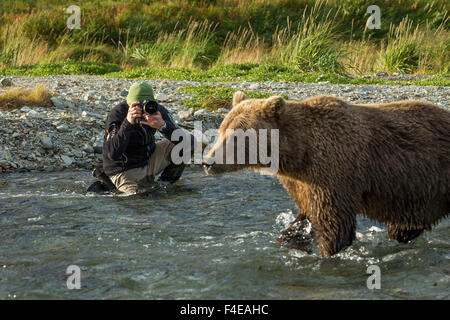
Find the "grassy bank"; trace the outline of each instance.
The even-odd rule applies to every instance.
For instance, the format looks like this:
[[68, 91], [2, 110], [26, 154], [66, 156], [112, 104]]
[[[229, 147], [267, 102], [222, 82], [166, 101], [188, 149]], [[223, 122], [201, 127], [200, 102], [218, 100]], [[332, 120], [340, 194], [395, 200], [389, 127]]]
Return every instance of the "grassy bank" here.
[[129, 79], [155, 79], [205, 81], [221, 82], [264, 81], [309, 82], [323, 82], [327, 81], [334, 84], [381, 84], [404, 85], [423, 85], [450, 86], [450, 76], [444, 75], [411, 80], [389, 80], [381, 78], [366, 78], [330, 73], [311, 72], [301, 73], [297, 68], [265, 64], [244, 63], [219, 66], [205, 70], [198, 69], [163, 67], [138, 67], [131, 70], [121, 70], [118, 65], [101, 63], [68, 61], [60, 63], [29, 66], [25, 66], [0, 69], [0, 76], [35, 76], [58, 75], [80, 75], [84, 74], [93, 75], [102, 75], [106, 77]]
[[[230, 108], [233, 95], [237, 91], [233, 88], [225, 86], [217, 86], [203, 85], [201, 86], [186, 86], [179, 90], [182, 93], [187, 93], [192, 95], [194, 99], [186, 99], [181, 102], [181, 105], [186, 108], [193, 108], [194, 110], [205, 109], [209, 111], [213, 111], [222, 108]], [[279, 95], [278, 93], [254, 91], [244, 91], [244, 92], [248, 98], [267, 98], [274, 95]], [[288, 99], [288, 95], [281, 95], [286, 99]]]
[[[380, 72], [418, 74], [436, 74], [442, 76], [438, 81], [443, 82], [450, 73], [450, 22], [448, 15], [450, 4], [444, 0], [330, 0], [326, 1], [298, 0], [230, 0], [114, 1], [100, 0], [88, 1], [61, 0], [53, 1], [3, 0], [0, 4], [0, 72], [4, 75], [93, 74], [113, 74], [119, 77], [205, 80], [300, 81], [328, 81], [339, 83], [356, 81], [377, 82], [376, 80], [356, 80], [347, 76]], [[65, 9], [74, 3], [81, 8], [81, 29], [67, 29], [66, 22], [69, 16]], [[381, 8], [381, 28], [371, 30], [364, 27], [368, 18], [367, 7], [374, 4]]]

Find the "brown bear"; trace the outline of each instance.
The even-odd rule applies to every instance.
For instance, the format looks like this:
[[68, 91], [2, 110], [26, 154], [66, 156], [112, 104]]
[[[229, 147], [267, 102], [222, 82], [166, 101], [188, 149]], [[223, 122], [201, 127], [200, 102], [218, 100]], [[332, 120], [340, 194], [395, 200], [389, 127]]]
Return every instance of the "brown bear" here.
[[[243, 93], [238, 91], [233, 96], [233, 107], [224, 119], [219, 130], [219, 138], [203, 162], [207, 174], [214, 174], [249, 169], [260, 171], [268, 164], [249, 163], [247, 150], [245, 162], [230, 164], [225, 161], [227, 146], [235, 137], [226, 130], [270, 129], [278, 129], [279, 141], [279, 162], [277, 176], [299, 208], [294, 224], [308, 219], [317, 238], [319, 250], [322, 256], [329, 257], [350, 245], [355, 237], [356, 215], [360, 213], [371, 219], [387, 224], [389, 238], [407, 242], [419, 236], [424, 230], [428, 230], [441, 219], [447, 217], [450, 211], [450, 112], [438, 106], [422, 101], [404, 101], [382, 104], [352, 104], [331, 96], [319, 96], [300, 101], [285, 100], [278, 95], [265, 99], [247, 99]], [[217, 162], [218, 149], [223, 160]], [[246, 141], [245, 148], [249, 148], [250, 142]], [[284, 232], [285, 236], [292, 233]]]

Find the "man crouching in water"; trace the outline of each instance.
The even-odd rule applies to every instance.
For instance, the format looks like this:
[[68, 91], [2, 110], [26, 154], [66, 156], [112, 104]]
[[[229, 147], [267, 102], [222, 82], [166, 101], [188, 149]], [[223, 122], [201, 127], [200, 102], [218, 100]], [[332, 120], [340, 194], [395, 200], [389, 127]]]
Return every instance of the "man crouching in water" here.
[[[162, 172], [159, 181], [166, 183], [172, 183], [179, 179], [184, 168], [184, 164], [175, 165], [171, 160], [171, 152], [174, 144], [171, 140], [172, 133], [178, 128], [167, 109], [155, 102], [152, 87], [146, 82], [139, 82], [131, 86], [126, 100], [116, 106], [109, 112], [106, 122], [106, 131], [103, 149], [103, 170], [118, 190], [124, 193], [136, 193], [147, 185], [152, 184], [158, 174]], [[142, 103], [152, 101], [157, 110], [154, 114], [143, 113]], [[155, 143], [155, 134], [158, 129], [166, 139]], [[195, 139], [191, 135], [192, 145]]]

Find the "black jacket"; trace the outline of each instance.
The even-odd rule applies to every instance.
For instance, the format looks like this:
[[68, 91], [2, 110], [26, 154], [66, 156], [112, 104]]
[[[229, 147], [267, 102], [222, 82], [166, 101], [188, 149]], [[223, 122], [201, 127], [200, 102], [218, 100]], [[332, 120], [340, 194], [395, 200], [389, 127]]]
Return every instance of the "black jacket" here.
[[[150, 156], [154, 151], [156, 146], [154, 135], [157, 130], [146, 125], [132, 125], [126, 118], [128, 111], [128, 105], [125, 101], [115, 106], [109, 113], [106, 122], [106, 129], [103, 148], [103, 168], [106, 175], [111, 176], [127, 170], [144, 166], [148, 164]], [[161, 114], [163, 119], [166, 123], [165, 127], [160, 131], [169, 141], [172, 133], [177, 127], [166, 108], [158, 104], [158, 110]]]

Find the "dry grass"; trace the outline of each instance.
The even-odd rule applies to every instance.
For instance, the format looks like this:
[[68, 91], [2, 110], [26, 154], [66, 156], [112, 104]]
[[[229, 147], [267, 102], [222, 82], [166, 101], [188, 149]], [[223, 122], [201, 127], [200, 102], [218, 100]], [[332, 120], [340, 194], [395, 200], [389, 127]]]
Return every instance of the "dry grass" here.
[[347, 42], [343, 43], [343, 50], [348, 53], [344, 61], [344, 65], [347, 66], [347, 72], [351, 74], [355, 74], [359, 75], [364, 74], [373, 73], [381, 71], [379, 67], [378, 60], [380, 53], [380, 48], [375, 44], [364, 39], [362, 40], [354, 40]]
[[419, 62], [417, 73], [423, 74], [433, 72], [441, 72], [448, 73], [450, 70], [450, 31], [444, 28], [444, 21], [438, 28], [434, 30], [428, 25], [423, 29], [423, 39], [420, 50], [422, 51]]
[[216, 63], [218, 65], [223, 65], [235, 63], [258, 63], [262, 62], [266, 59], [268, 47], [258, 36], [254, 34], [250, 25], [248, 29], [243, 29], [239, 28], [236, 32], [230, 32], [228, 33], [224, 42], [222, 51]]
[[24, 106], [33, 107], [49, 107], [53, 106], [53, 105], [50, 99], [52, 97], [52, 93], [42, 85], [31, 89], [19, 88], [11, 88], [0, 94], [0, 110], [9, 110], [16, 109], [20, 108]]
[[49, 51], [49, 47], [48, 44], [35, 38], [31, 40], [23, 36], [22, 24], [21, 24], [16, 21], [13, 25], [8, 25], [1, 30], [0, 39], [0, 47], [1, 51], [0, 62], [0, 67], [31, 65], [40, 63], [47, 55]]

